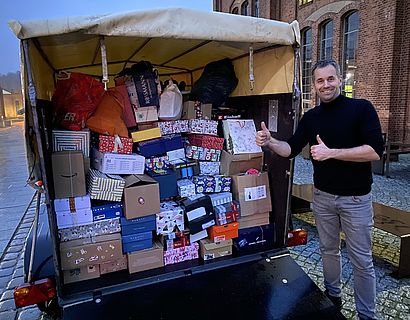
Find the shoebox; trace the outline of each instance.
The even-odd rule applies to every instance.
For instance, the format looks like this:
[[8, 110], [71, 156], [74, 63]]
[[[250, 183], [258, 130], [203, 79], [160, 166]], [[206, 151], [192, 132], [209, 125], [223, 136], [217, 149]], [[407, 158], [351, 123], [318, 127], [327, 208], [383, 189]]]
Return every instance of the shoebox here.
[[200, 173], [199, 172], [198, 162], [195, 160], [191, 160], [184, 158], [184, 159], [177, 161], [173, 161], [171, 164], [173, 169], [176, 173], [177, 180], [178, 179], [189, 178]]
[[134, 112], [136, 121], [139, 125], [142, 123], [158, 121], [158, 116], [157, 107], [155, 106], [149, 106], [147, 107], [138, 107], [134, 108]]
[[176, 134], [174, 135], [170, 135], [164, 136], [159, 139], [155, 139], [148, 141], [139, 142], [137, 147], [138, 153], [147, 158], [152, 156], [156, 156], [164, 154], [169, 151], [184, 148], [181, 135]]
[[121, 219], [121, 226], [122, 230], [121, 231], [122, 235], [134, 234], [135, 233], [141, 232], [152, 231], [156, 230], [156, 216], [157, 215], [153, 214], [151, 215], [145, 216], [132, 219], [129, 220], [123, 217]]
[[62, 151], [52, 153], [52, 166], [55, 198], [57, 199], [73, 197], [78, 197], [86, 195], [84, 160], [83, 153], [80, 151]]
[[219, 161], [215, 162], [209, 161], [199, 161], [199, 171], [201, 175], [219, 175], [220, 173], [220, 167], [221, 163]]
[[97, 150], [102, 153], [109, 153], [128, 154], [132, 154], [133, 143], [132, 139], [125, 137], [113, 136], [105, 135], [93, 132], [91, 134], [91, 146]]
[[141, 232], [130, 234], [124, 235], [123, 233], [122, 238], [122, 245], [123, 253], [129, 253], [149, 248], [153, 247], [152, 246], [153, 241], [152, 238], [153, 238], [152, 231], [144, 231], [146, 232]]
[[169, 234], [174, 232], [177, 230], [184, 230], [184, 212], [183, 208], [173, 201], [165, 201], [160, 203], [160, 212], [156, 214], [156, 231], [157, 235], [164, 234]]
[[186, 101], [183, 105], [182, 115], [181, 118], [184, 119], [211, 119], [212, 111], [212, 104], [202, 104], [201, 102], [197, 101]]
[[189, 133], [198, 134], [206, 134], [213, 135], [217, 136], [217, 130], [218, 122], [214, 120], [202, 119], [190, 119], [189, 122]]
[[156, 171], [170, 169], [171, 167], [168, 156], [164, 155], [166, 156], [153, 156], [145, 159], [145, 169], [148, 171]]
[[89, 195], [84, 195], [86, 196], [79, 197], [60, 199], [54, 199], [54, 209], [56, 214], [57, 224], [58, 229], [87, 224], [92, 223], [93, 219], [92, 216], [90, 199]]
[[189, 230], [183, 230], [181, 231], [177, 230], [177, 231], [167, 234], [160, 235], [159, 239], [163, 246], [165, 250], [172, 249], [174, 249], [190, 245], [190, 239]]
[[60, 244], [61, 266], [62, 270], [69, 270], [92, 264], [98, 264], [107, 261], [118, 259], [122, 257], [122, 251], [121, 236], [118, 232], [113, 234], [105, 235], [82, 239], [73, 240], [65, 242], [61, 242]]
[[89, 129], [85, 129], [77, 131], [54, 129], [52, 132], [53, 152], [66, 151], [81, 151], [85, 158], [89, 158], [90, 148], [90, 133]]
[[195, 242], [187, 246], [182, 247], [174, 249], [169, 249], [164, 251], [164, 264], [167, 265], [173, 264], [185, 261], [196, 259], [199, 257], [198, 252], [199, 248], [199, 244]]
[[208, 237], [208, 234], [207, 229], [204, 229], [194, 233], [190, 230], [190, 234], [189, 239], [190, 239], [190, 243], [198, 242], [199, 240], [204, 239]]
[[185, 133], [189, 131], [189, 127], [188, 120], [176, 120], [174, 121], [164, 121], [158, 122], [158, 127], [160, 128], [162, 136], [163, 135], [175, 134], [180, 133]]
[[177, 180], [178, 195], [181, 197], [189, 197], [195, 195], [196, 193], [195, 185], [191, 180], [187, 179], [180, 179], [182, 180]]
[[128, 267], [129, 273], [134, 273], [142, 271], [147, 270], [158, 268], [164, 266], [164, 253], [162, 245], [157, 241], [153, 243], [152, 248], [147, 249], [127, 254], [128, 262]]
[[124, 270], [128, 268], [128, 263], [126, 254], [125, 256], [124, 254], [121, 258], [111, 261], [104, 262], [99, 265], [100, 269], [100, 274], [103, 275], [109, 273], [116, 272], [122, 270]]
[[185, 153], [187, 158], [198, 160], [207, 161], [218, 162], [220, 159], [221, 154], [221, 150], [211, 149], [195, 146], [193, 146], [189, 144], [187, 144], [185, 148]]
[[268, 224], [266, 225], [241, 229], [239, 229], [238, 234], [238, 238], [233, 239], [233, 247], [235, 252], [240, 255], [243, 254], [252, 253], [269, 250], [273, 248], [274, 236], [274, 230], [272, 225]]
[[130, 175], [125, 177], [124, 202], [124, 216], [128, 219], [132, 219], [153, 214], [160, 212], [160, 186], [154, 179], [144, 173], [143, 175]]
[[58, 230], [60, 240], [61, 242], [79, 239], [88, 238], [95, 236], [99, 236], [101, 235], [117, 233], [121, 231], [120, 218], [112, 218], [114, 219], [101, 220], [97, 221], [87, 224], [79, 226], [75, 226]]
[[259, 213], [248, 216], [244, 216], [242, 217], [238, 220], [239, 224], [239, 229], [247, 228], [269, 224], [269, 212], [265, 212], [267, 213]]
[[239, 201], [241, 209], [241, 216], [246, 216], [255, 214], [268, 212], [272, 210], [270, 192], [268, 174], [267, 172], [262, 172], [259, 174], [254, 174], [250, 175], [242, 174], [232, 175], [232, 192], [235, 199]]
[[185, 149], [183, 148], [179, 148], [181, 149], [172, 150], [167, 152], [167, 154], [168, 158], [171, 163], [174, 162], [183, 162], [185, 159]]
[[63, 273], [64, 284], [72, 283], [87, 280], [98, 278], [100, 277], [100, 267], [97, 263], [93, 265], [87, 265], [82, 267], [69, 270], [64, 270]]
[[[177, 184], [177, 180], [175, 171], [171, 170], [163, 170], [165, 171], [157, 172], [147, 172], [147, 174], [151, 176], [154, 180], [158, 182], [159, 186], [159, 196], [161, 200], [168, 198], [173, 197], [178, 195]], [[159, 209], [158, 211], [154, 211], [155, 213], [159, 212]]]
[[224, 138], [222, 138], [215, 136], [199, 134], [189, 134], [188, 136], [188, 140], [191, 145], [211, 149], [222, 150], [224, 145]]
[[232, 248], [233, 244], [232, 239], [220, 241], [221, 242], [214, 242], [209, 239], [203, 239], [199, 241], [200, 247], [200, 255], [204, 261], [210, 260], [221, 257], [232, 255]]
[[103, 173], [108, 174], [143, 174], [145, 167], [145, 159], [143, 156], [136, 154], [129, 154], [107, 153], [103, 153], [92, 147], [91, 160], [91, 167]]
[[222, 192], [218, 193], [215, 193], [207, 195], [210, 197], [212, 204], [212, 205], [215, 209], [215, 206], [219, 205], [228, 204], [232, 202], [233, 201], [233, 197], [231, 192]]
[[[207, 196], [202, 195], [198, 197], [191, 197], [186, 199], [182, 201], [182, 205], [185, 210], [185, 227], [189, 229], [191, 236], [214, 225], [215, 224], [214, 215], [212, 204], [210, 198]], [[190, 242], [194, 242], [192, 238]]]
[[117, 175], [109, 175], [99, 172], [98, 170], [90, 169], [88, 176], [88, 191], [90, 195], [91, 199], [111, 201], [120, 202], [122, 199], [123, 192], [125, 184], [125, 180], [121, 176]]
[[221, 155], [220, 170], [220, 174], [231, 175], [242, 173], [245, 173], [248, 169], [253, 168], [259, 170], [257, 171], [262, 171], [263, 165], [263, 152], [256, 153], [238, 154], [231, 154], [224, 150], [223, 149]]
[[109, 203], [102, 205], [94, 206], [91, 208], [93, 217], [93, 221], [97, 221], [109, 219], [118, 218], [122, 216], [123, 214], [123, 204], [120, 202], [112, 202], [114, 203]]
[[231, 188], [231, 177], [227, 176], [223, 176], [219, 175], [220, 176], [193, 176], [192, 181], [195, 185], [196, 193], [213, 193], [226, 192], [230, 192]]
[[217, 225], [210, 227], [208, 231], [209, 237], [213, 242], [218, 242], [235, 238], [239, 237], [238, 236], [238, 229], [239, 223], [237, 222], [231, 222], [233, 223], [226, 224], [219, 226]]
[[225, 224], [230, 223], [237, 221], [240, 217], [240, 206], [238, 201], [234, 200], [232, 202], [214, 206], [215, 217], [216, 225], [220, 226]]
[[148, 129], [131, 132], [131, 135], [133, 142], [140, 142], [148, 140], [156, 139], [161, 137], [161, 133], [160, 128], [156, 127], [154, 128]]
[[229, 153], [236, 154], [244, 154], [262, 152], [261, 147], [256, 144], [256, 128], [253, 119], [230, 119], [224, 120], [222, 122], [224, 137], [226, 140], [226, 147]]

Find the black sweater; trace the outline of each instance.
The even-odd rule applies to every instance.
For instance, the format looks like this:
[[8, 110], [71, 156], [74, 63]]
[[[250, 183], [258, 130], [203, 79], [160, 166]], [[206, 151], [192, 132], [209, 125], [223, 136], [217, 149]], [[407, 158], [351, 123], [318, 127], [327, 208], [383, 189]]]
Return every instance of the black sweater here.
[[[301, 120], [295, 133], [288, 141], [291, 148], [291, 154], [289, 158], [295, 157], [308, 142], [310, 146], [317, 144], [316, 135], [318, 134], [327, 147], [339, 149], [357, 147], [365, 144], [371, 146], [381, 157], [383, 152], [383, 143], [380, 122], [375, 109], [369, 101], [360, 99], [352, 99], [341, 95], [329, 103], [323, 103], [305, 113]], [[323, 161], [312, 160], [314, 171], [314, 184], [317, 189], [336, 195], [347, 196], [355, 196], [367, 194], [371, 189], [372, 180], [371, 162], [358, 162], [330, 159]]]

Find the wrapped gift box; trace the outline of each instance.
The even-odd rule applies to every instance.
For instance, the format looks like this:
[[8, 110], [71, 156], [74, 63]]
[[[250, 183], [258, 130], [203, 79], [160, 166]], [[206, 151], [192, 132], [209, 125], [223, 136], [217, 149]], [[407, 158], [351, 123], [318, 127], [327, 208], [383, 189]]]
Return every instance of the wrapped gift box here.
[[211, 199], [211, 200], [213, 207], [217, 206], [218, 205], [222, 205], [227, 203], [231, 203], [233, 199], [232, 193], [230, 192], [223, 192], [219, 193], [209, 194], [209, 196]]
[[233, 154], [241, 154], [262, 152], [262, 148], [256, 145], [256, 128], [253, 119], [229, 119], [227, 120], [223, 120], [223, 126], [224, 136], [226, 140], [226, 146], [228, 151]]
[[196, 194], [195, 187], [195, 185], [191, 180], [187, 179], [180, 179], [182, 180], [177, 180], [178, 193], [180, 197], [189, 197]]
[[53, 150], [54, 152], [63, 151], [82, 151], [85, 158], [89, 158], [90, 146], [90, 133], [89, 129], [85, 129], [78, 131], [63, 130], [53, 129], [52, 132]]
[[154, 242], [152, 248], [139, 251], [127, 255], [128, 261], [128, 267], [129, 273], [133, 273], [151, 269], [159, 268], [164, 266], [164, 253], [162, 245], [158, 242]]
[[87, 265], [79, 268], [68, 270], [64, 270], [63, 273], [64, 284], [72, 283], [87, 280], [98, 278], [99, 278], [101, 273], [99, 267], [101, 267], [98, 264], [94, 265]]
[[147, 158], [148, 157], [161, 155], [166, 153], [166, 152], [182, 148], [184, 147], [181, 135], [167, 135], [160, 139], [156, 139], [149, 141], [145, 141], [138, 143], [138, 152], [142, 155]]
[[189, 124], [188, 120], [178, 120], [174, 121], [167, 121], [159, 122], [158, 125], [161, 131], [161, 135], [166, 135], [180, 133], [185, 133], [189, 131]]
[[146, 170], [153, 171], [157, 171], [170, 169], [171, 167], [168, 156], [153, 156], [145, 159], [145, 166]]
[[192, 119], [190, 120], [189, 121], [189, 133], [204, 134], [215, 135], [216, 137], [217, 133], [217, 128], [218, 122], [213, 120], [197, 119]]
[[242, 173], [245, 173], [248, 169], [253, 168], [259, 170], [257, 171], [262, 171], [264, 159], [263, 161], [263, 152], [258, 153], [238, 154], [233, 155], [229, 153], [224, 150], [223, 149], [221, 155], [221, 159], [220, 174], [231, 175]]
[[127, 154], [107, 153], [103, 153], [94, 148], [92, 150], [91, 163], [91, 167], [103, 173], [110, 174], [143, 174], [145, 167], [145, 159], [143, 156], [136, 154]]
[[121, 258], [111, 261], [105, 262], [100, 264], [100, 273], [101, 275], [127, 269], [128, 265], [127, 255], [123, 255]]
[[90, 196], [86, 194], [86, 196], [70, 198], [60, 199], [54, 199], [54, 207], [56, 215], [57, 221], [57, 227], [60, 229], [69, 227], [82, 225], [91, 223], [93, 222], [91, 209]]
[[119, 202], [121, 201], [124, 188], [125, 184], [125, 180], [121, 176], [115, 175], [107, 175], [96, 170], [90, 169], [88, 177], [88, 189], [91, 199], [94, 199]]
[[239, 223], [237, 222], [231, 222], [233, 223], [226, 224], [219, 226], [212, 226], [209, 230], [209, 237], [213, 242], [217, 242], [231, 239], [239, 237], [238, 236], [238, 231]]
[[97, 149], [98, 151], [103, 152], [125, 154], [132, 154], [133, 143], [131, 139], [126, 137], [112, 136], [99, 134], [93, 132], [91, 135], [91, 146]]
[[193, 146], [188, 144], [185, 148], [186, 157], [189, 158], [198, 160], [209, 161], [218, 162], [220, 159], [221, 154], [221, 150], [202, 148], [203, 147]]
[[183, 159], [184, 160], [176, 161], [172, 162], [172, 167], [176, 173], [177, 180], [178, 179], [189, 178], [195, 175], [199, 174], [199, 170], [198, 163], [196, 160]]
[[118, 218], [122, 216], [123, 210], [123, 204], [118, 202], [95, 206], [91, 207], [93, 217], [93, 221], [97, 221], [109, 219]]
[[187, 230], [178, 231], [180, 230], [167, 234], [165, 234], [160, 236], [160, 240], [163, 245], [165, 250], [178, 248], [183, 247], [190, 245], [190, 238], [189, 231]]
[[209, 239], [203, 239], [201, 240], [200, 241], [200, 254], [203, 260], [209, 260], [213, 259], [230, 255], [232, 255], [232, 246], [233, 244], [232, 239], [222, 241], [218, 242], [213, 242]]
[[[160, 199], [162, 200], [168, 198], [173, 197], [178, 195], [177, 184], [176, 174], [175, 171], [171, 170], [166, 170], [162, 172], [148, 172], [149, 175], [155, 180], [159, 183]], [[159, 212], [159, 209], [158, 211], [155, 212]]]
[[195, 176], [191, 178], [196, 188], [196, 193], [208, 193], [229, 192], [231, 189], [231, 177], [225, 176]]
[[183, 148], [179, 148], [181, 149], [172, 150], [167, 152], [167, 154], [168, 158], [171, 163], [176, 162], [181, 162], [185, 160], [185, 149]]
[[152, 231], [144, 231], [146, 232], [141, 232], [130, 234], [124, 235], [123, 233], [122, 238], [122, 246], [123, 252], [124, 254], [146, 249], [151, 248], [153, 243], [152, 237]]
[[184, 230], [184, 212], [183, 208], [173, 201], [164, 201], [166, 202], [161, 202], [160, 207], [160, 212], [156, 214], [156, 231], [157, 235], [162, 234], [168, 234], [172, 233], [177, 230]]
[[202, 104], [201, 102], [197, 101], [186, 101], [183, 105], [182, 115], [182, 119], [211, 119], [212, 111], [212, 104]]
[[258, 252], [265, 251], [273, 249], [274, 239], [274, 230], [271, 224], [266, 225], [248, 228], [243, 229], [239, 229], [238, 234], [238, 238], [233, 239], [233, 247], [235, 252], [239, 255]]
[[156, 106], [149, 106], [147, 107], [138, 107], [134, 108], [134, 112], [136, 121], [138, 125], [142, 123], [153, 122], [158, 121], [158, 111]]
[[74, 240], [60, 243], [60, 248], [61, 266], [62, 270], [68, 270], [77, 268], [92, 264], [96, 264], [121, 258], [122, 256], [122, 250], [121, 237], [119, 233], [105, 235], [82, 239]]
[[220, 173], [220, 164], [221, 164], [218, 160], [217, 162], [207, 161], [199, 161], [199, 170], [201, 175], [219, 175]]
[[112, 219], [102, 220], [90, 223], [85, 225], [77, 226], [61, 229], [58, 231], [61, 242], [92, 237], [97, 236], [116, 233], [120, 232], [121, 230], [120, 218], [114, 218]]
[[198, 252], [199, 248], [199, 244], [195, 242], [190, 245], [187, 246], [174, 249], [169, 249], [164, 251], [164, 264], [167, 265], [173, 264], [185, 261], [196, 259], [199, 257]]
[[234, 200], [234, 201], [220, 205], [214, 206], [214, 208], [216, 224], [220, 226], [226, 224], [231, 223], [237, 221], [240, 217], [240, 206], [238, 201]]
[[121, 219], [121, 231], [122, 235], [127, 235], [142, 232], [150, 231], [154, 231], [156, 228], [156, 216], [157, 215], [153, 214], [151, 215], [145, 216], [133, 219], [127, 219], [123, 217]]
[[224, 138], [220, 138], [215, 136], [199, 134], [189, 134], [188, 136], [188, 140], [191, 145], [197, 146], [210, 149], [223, 150]]
[[140, 142], [157, 138], [159, 138], [161, 137], [161, 133], [160, 128], [156, 127], [156, 128], [147, 129], [145, 130], [135, 131], [131, 133], [131, 135], [133, 142]]

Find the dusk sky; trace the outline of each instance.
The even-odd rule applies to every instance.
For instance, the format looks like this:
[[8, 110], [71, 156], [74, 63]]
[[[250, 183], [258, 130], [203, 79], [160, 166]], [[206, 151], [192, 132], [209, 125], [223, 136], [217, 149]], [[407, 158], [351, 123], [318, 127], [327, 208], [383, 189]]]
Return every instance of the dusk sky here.
[[99, 14], [113, 13], [167, 7], [186, 7], [199, 10], [208, 11], [212, 11], [212, 0], [120, 0], [118, 1], [110, 0], [13, 0], [9, 1], [1, 0], [0, 9], [0, 46], [1, 50], [0, 57], [0, 74], [5, 74], [9, 72], [15, 72], [19, 70], [19, 41], [14, 34], [9, 28], [7, 22], [11, 20], [31, 20], [55, 18], [69, 16], [83, 16]]

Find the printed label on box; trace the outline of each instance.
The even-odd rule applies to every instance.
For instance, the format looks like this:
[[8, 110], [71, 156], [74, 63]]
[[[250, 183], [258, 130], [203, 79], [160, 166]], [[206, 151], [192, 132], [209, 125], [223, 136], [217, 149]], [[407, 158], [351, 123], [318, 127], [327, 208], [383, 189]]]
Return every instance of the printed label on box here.
[[245, 201], [253, 201], [265, 198], [267, 197], [266, 191], [266, 187], [265, 185], [261, 185], [261, 186], [252, 187], [248, 188], [244, 188], [244, 191]]
[[186, 213], [188, 220], [191, 221], [195, 219], [203, 216], [206, 215], [206, 211], [204, 207], [200, 207]]

